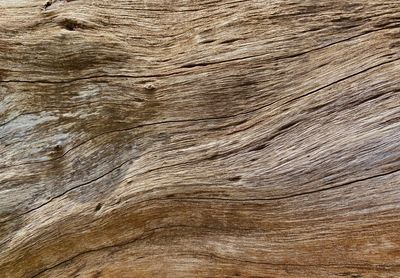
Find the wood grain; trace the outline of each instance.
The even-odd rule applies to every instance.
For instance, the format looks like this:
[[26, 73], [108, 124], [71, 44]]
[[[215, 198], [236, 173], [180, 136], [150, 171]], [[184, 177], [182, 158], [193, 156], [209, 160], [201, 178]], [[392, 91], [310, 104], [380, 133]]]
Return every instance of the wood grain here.
[[364, 278], [400, 276], [400, 6], [398, 1], [372, 0], [320, 0], [175, 1], [169, 0], [1, 0], [0, 5], [0, 230], [0, 277], [291, 277], [295, 278], [332, 277]]

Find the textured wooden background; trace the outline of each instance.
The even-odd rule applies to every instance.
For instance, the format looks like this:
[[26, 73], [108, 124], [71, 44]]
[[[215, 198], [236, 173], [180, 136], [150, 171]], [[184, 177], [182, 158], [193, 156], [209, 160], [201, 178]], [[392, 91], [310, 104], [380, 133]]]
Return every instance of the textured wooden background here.
[[217, 1], [207, 0], [52, 0], [0, 0], [0, 278], [28, 277], [234, 277], [349, 278], [400, 277], [400, 1], [370, 0], [287, 0]]

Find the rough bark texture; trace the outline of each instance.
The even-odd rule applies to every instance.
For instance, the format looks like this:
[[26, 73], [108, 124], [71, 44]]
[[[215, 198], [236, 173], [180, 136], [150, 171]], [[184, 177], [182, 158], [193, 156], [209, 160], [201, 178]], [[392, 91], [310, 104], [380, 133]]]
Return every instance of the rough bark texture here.
[[299, 278], [322, 277], [400, 277], [400, 1], [368, 0], [343, 1], [277, 0], [228, 1], [118, 0], [0, 0], [0, 277], [286, 277]]

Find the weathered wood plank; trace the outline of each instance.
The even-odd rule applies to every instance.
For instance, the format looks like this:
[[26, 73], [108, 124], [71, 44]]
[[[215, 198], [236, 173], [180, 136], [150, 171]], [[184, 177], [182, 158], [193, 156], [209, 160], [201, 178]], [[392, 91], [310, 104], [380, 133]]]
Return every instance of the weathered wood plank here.
[[223, 1], [52, 0], [47, 2], [34, 0], [0, 1], [0, 224], [0, 277], [367, 277], [398, 277], [400, 273], [400, 84], [400, 5], [395, 1], [280, 1]]

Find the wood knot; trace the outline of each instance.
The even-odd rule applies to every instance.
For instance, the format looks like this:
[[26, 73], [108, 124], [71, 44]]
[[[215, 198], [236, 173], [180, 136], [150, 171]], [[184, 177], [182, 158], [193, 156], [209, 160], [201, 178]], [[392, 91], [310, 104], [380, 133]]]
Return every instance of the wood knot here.
[[57, 143], [54, 147], [54, 151], [58, 152], [62, 151], [63, 147], [62, 146], [60, 143]]
[[47, 10], [52, 4], [52, 1], [48, 1], [44, 4], [43, 9], [43, 10]]
[[68, 18], [66, 18], [61, 21], [60, 22], [60, 26], [61, 26], [67, 30], [70, 31], [74, 31], [78, 28], [82, 27], [80, 23], [76, 20]]
[[228, 181], [237, 182], [235, 181], [240, 181], [241, 179], [241, 177], [239, 176], [236, 176], [228, 178]]
[[50, 10], [55, 9], [61, 5], [63, 5], [69, 2], [76, 1], [74, 0], [48, 0], [43, 6], [43, 10]]
[[151, 91], [155, 90], [156, 88], [154, 84], [149, 83], [148, 85], [147, 83], [144, 87], [146, 90]]
[[87, 29], [94, 26], [90, 26], [90, 22], [77, 18], [65, 17], [58, 17], [54, 19], [54, 21], [55, 23], [62, 28], [67, 30], [70, 31], [74, 31], [77, 29]]
[[97, 212], [102, 208], [102, 204], [100, 203], [98, 203], [95, 208], [95, 212]]

